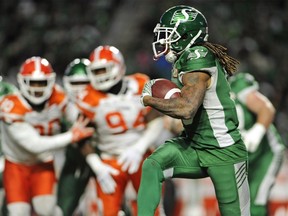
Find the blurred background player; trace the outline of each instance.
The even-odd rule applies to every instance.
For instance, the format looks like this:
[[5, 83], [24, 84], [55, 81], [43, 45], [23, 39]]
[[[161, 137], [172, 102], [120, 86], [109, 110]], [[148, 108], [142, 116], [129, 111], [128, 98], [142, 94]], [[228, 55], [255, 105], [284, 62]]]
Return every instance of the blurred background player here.
[[81, 110], [91, 121], [95, 126], [96, 130], [97, 148], [99, 155], [91, 145], [86, 145], [82, 148], [82, 152], [86, 155], [86, 160], [96, 175], [97, 183], [97, 192], [99, 199], [98, 206], [102, 215], [106, 216], [111, 215], [117, 215], [121, 208], [127, 183], [131, 181], [135, 191], [138, 191], [140, 182], [142, 162], [149, 153], [149, 148], [157, 139], [163, 127], [163, 122], [161, 118], [154, 118], [154, 112], [148, 108], [144, 108], [140, 102], [140, 96], [144, 83], [148, 81], [148, 77], [144, 74], [136, 73], [129, 76], [125, 76], [126, 68], [122, 54], [118, 49], [112, 46], [98, 46], [90, 55], [90, 65], [88, 68], [88, 75], [90, 79], [90, 84], [80, 96], [79, 101], [79, 106]]
[[[17, 78], [21, 94], [11, 94], [4, 96], [0, 104], [2, 119], [1, 125], [3, 153], [5, 157], [4, 180], [4, 185], [8, 208], [8, 216], [31, 216], [31, 203], [33, 207], [33, 211], [38, 215], [49, 216], [55, 216], [62, 215], [60, 208], [56, 204], [56, 197], [54, 193], [55, 179], [55, 175], [53, 161], [53, 150], [64, 147], [71, 143], [78, 141], [93, 135], [94, 130], [91, 128], [86, 128], [87, 121], [80, 117], [67, 132], [61, 134], [61, 127], [60, 123], [61, 119], [66, 113], [67, 97], [59, 86], [55, 84], [56, 75], [47, 59], [39, 57], [30, 57], [22, 65], [18, 74]], [[74, 121], [71, 117], [70, 122]]]
[[[79, 150], [77, 145], [70, 145], [66, 148], [64, 165], [58, 182], [58, 204], [62, 210], [64, 216], [71, 216], [75, 210], [78, 205], [81, 196], [84, 192], [92, 172], [90, 168], [86, 162], [84, 157]], [[90, 63], [89, 59], [80, 58], [76, 58], [71, 62], [67, 65], [63, 78], [63, 82], [64, 88], [68, 96], [70, 101], [74, 104], [78, 94], [83, 92], [83, 91], [89, 83], [89, 79], [87, 73], [87, 67]], [[69, 128], [69, 122], [67, 122]]]
[[[2, 211], [2, 215], [8, 214], [6, 212], [6, 205], [4, 208], [5, 203], [4, 199], [3, 176], [4, 165], [5, 161], [2, 149], [1, 138], [0, 140], [0, 195], [0, 209], [2, 205], [3, 206]], [[0, 101], [6, 95], [18, 92], [18, 90], [16, 86], [3, 80], [2, 76], [0, 76]], [[0, 129], [0, 138], [1, 136], [1, 127]]]
[[[0, 101], [4, 96], [9, 94], [18, 92], [18, 91], [17, 87], [10, 83], [3, 81], [2, 76], [0, 76]], [[2, 149], [1, 138], [0, 141], [0, 174], [0, 187], [3, 188], [3, 183], [2, 174], [4, 167], [4, 159], [2, 151]], [[0, 137], [1, 135], [1, 129], [0, 131]]]
[[87, 67], [90, 63], [89, 59], [84, 58], [80, 59], [81, 58], [77, 58], [68, 64], [65, 70], [63, 78], [63, 82], [64, 88], [70, 100], [75, 101], [77, 97], [77, 95], [83, 91], [90, 82], [90, 81], [87, 74]]
[[284, 145], [283, 141], [273, 123], [275, 112], [275, 108], [268, 98], [259, 92], [259, 87], [258, 83], [250, 73], [239, 73], [230, 78], [230, 83], [233, 97], [236, 103], [237, 113], [239, 120], [239, 128], [242, 134], [244, 142], [248, 150], [248, 158], [249, 162], [248, 175], [248, 179], [250, 187], [251, 205], [251, 216], [262, 216], [269, 215], [268, 208], [268, 201], [271, 189], [275, 182], [276, 177], [283, 161]]

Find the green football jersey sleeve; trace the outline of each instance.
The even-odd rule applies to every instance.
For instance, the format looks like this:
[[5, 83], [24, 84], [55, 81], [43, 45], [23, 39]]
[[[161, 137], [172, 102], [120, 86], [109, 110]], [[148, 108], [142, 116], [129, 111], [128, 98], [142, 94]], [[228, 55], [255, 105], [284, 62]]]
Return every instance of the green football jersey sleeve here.
[[229, 79], [230, 84], [232, 92], [236, 95], [235, 96], [241, 103], [245, 104], [247, 94], [248, 94], [253, 91], [257, 90], [258, 92], [259, 88], [259, 84], [258, 83], [252, 75], [248, 73], [237, 73]]

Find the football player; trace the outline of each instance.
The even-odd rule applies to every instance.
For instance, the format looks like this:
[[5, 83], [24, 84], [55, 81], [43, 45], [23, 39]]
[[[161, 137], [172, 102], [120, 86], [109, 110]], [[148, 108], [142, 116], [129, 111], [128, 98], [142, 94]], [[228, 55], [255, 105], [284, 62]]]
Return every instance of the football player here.
[[267, 97], [260, 93], [258, 83], [252, 75], [248, 73], [238, 73], [229, 79], [232, 92], [236, 105], [239, 122], [239, 128], [242, 134], [244, 142], [248, 150], [249, 167], [248, 172], [248, 179], [250, 187], [251, 207], [251, 216], [262, 216], [269, 215], [268, 208], [268, 201], [271, 190], [281, 166], [283, 159], [285, 147], [283, 141], [273, 123], [275, 113], [275, 109], [274, 107]]
[[78, 94], [82, 92], [90, 82], [90, 81], [87, 74], [87, 67], [90, 63], [89, 59], [84, 58], [80, 59], [81, 58], [77, 58], [68, 64], [65, 70], [63, 78], [63, 82], [64, 88], [70, 100], [75, 101], [76, 98]]
[[[18, 92], [18, 91], [17, 87], [12, 84], [5, 81], [4, 82], [2, 76], [0, 76], [0, 101], [6, 95]], [[1, 193], [3, 188], [3, 173], [5, 160], [4, 157], [2, 150], [1, 138], [0, 141], [0, 183]], [[2, 215], [7, 215], [7, 211], [5, 201], [3, 197], [2, 199], [2, 193], [1, 194], [1, 199], [0, 203], [2, 204]], [[1, 127], [0, 129], [0, 138], [1, 136]], [[4, 197], [4, 194], [3, 195]]]
[[[92, 171], [85, 161], [84, 156], [80, 152], [77, 145], [69, 145], [66, 149], [65, 156], [65, 160], [64, 164], [58, 183], [58, 204], [62, 210], [64, 216], [71, 216], [75, 210], [79, 202], [79, 200], [85, 189], [89, 179], [92, 175]], [[64, 88], [71, 102], [74, 103], [78, 94], [81, 94], [86, 87], [90, 83], [87, 73], [87, 67], [90, 63], [89, 59], [82, 58], [82, 59], [77, 58], [70, 62], [67, 66], [63, 78], [63, 82]]]
[[91, 136], [94, 132], [93, 128], [86, 127], [87, 121], [80, 117], [77, 121], [67, 114], [67, 118], [75, 122], [67, 132], [61, 133], [60, 119], [66, 115], [67, 97], [59, 86], [55, 82], [56, 74], [53, 70], [51, 64], [44, 58], [35, 56], [28, 59], [23, 63], [17, 76], [20, 92], [22, 94], [11, 94], [4, 96], [0, 103], [2, 122], [1, 121], [3, 153], [5, 157], [4, 180], [4, 185], [8, 208], [9, 216], [16, 216], [20, 215], [27, 216], [31, 216], [31, 203], [34, 211], [37, 215], [50, 216], [62, 215], [60, 208], [56, 204], [56, 198], [54, 194], [55, 179], [55, 175], [53, 163], [53, 150], [58, 149]]
[[[0, 78], [0, 102], [5, 95], [12, 94], [18, 92], [18, 91], [17, 87], [10, 83], [3, 81], [3, 79], [1, 75]], [[3, 185], [2, 178], [2, 174], [4, 167], [4, 158], [2, 152], [1, 138], [0, 140], [0, 173], [0, 186], [2, 189]], [[0, 131], [0, 136], [1, 134], [1, 129]]]
[[[89, 82], [89, 80], [87, 76], [86, 67], [89, 63], [89, 59], [81, 59], [77, 58], [70, 62], [67, 66], [64, 73], [63, 79], [64, 89], [69, 101], [67, 105], [66, 111], [74, 120], [79, 114], [79, 112], [75, 105], [76, 95], [81, 92], [82, 88], [83, 90]], [[77, 149], [77, 145], [69, 145], [67, 149], [62, 149], [55, 151], [54, 164], [57, 178], [59, 179], [65, 162], [67, 167], [68, 160], [67, 162], [65, 154], [67, 154], [74, 159], [72, 160], [75, 161], [74, 158], [79, 158], [79, 152]], [[71, 122], [67, 121], [63, 118], [63, 127], [67, 128], [71, 127]], [[64, 199], [66, 200], [73, 200], [71, 195], [70, 199]], [[67, 181], [62, 183], [66, 185]], [[71, 166], [72, 164], [68, 165]]]
[[122, 54], [115, 46], [99, 46], [93, 50], [90, 56], [90, 64], [87, 71], [90, 83], [82, 94], [79, 95], [78, 105], [81, 110], [90, 120], [94, 125], [96, 129], [97, 149], [99, 154], [95, 152], [95, 148], [90, 145], [84, 145], [81, 151], [86, 155], [86, 160], [96, 175], [97, 193], [100, 201], [98, 206], [102, 215], [117, 215], [121, 208], [127, 183], [131, 181], [136, 192], [140, 183], [142, 161], [149, 155], [149, 148], [157, 139], [163, 127], [163, 123], [162, 118], [153, 118], [154, 112], [149, 108], [144, 108], [140, 101], [140, 97], [144, 84], [149, 78], [145, 75], [140, 73], [136, 73], [132, 75], [126, 75], [126, 68]]
[[[243, 72], [236, 74], [229, 79], [232, 91], [231, 96], [236, 103], [236, 108], [239, 121], [239, 127], [245, 144], [248, 150], [248, 159], [249, 163], [248, 170], [248, 181], [250, 186], [251, 208], [251, 215], [257, 216], [266, 215], [272, 215], [269, 211], [268, 201], [274, 203], [270, 198], [271, 190], [274, 185], [280, 169], [283, 159], [284, 143], [273, 122], [275, 114], [275, 109], [273, 105], [266, 96], [259, 92], [259, 85], [254, 76], [248, 73]], [[219, 215], [219, 213], [215, 212], [215, 207], [217, 204], [213, 193], [207, 196], [204, 196], [205, 209], [209, 212]], [[207, 188], [213, 183], [207, 182], [205, 186]]]
[[184, 127], [184, 133], [173, 139], [168, 140], [151, 154], [145, 161], [142, 168], [141, 184], [138, 195], [138, 216], [153, 216], [161, 197], [161, 186], [163, 181], [168, 178], [186, 178], [190, 179], [210, 177], [213, 182], [216, 193], [220, 211], [222, 216], [246, 216], [250, 215], [250, 203], [249, 188], [247, 176], [247, 151], [237, 127], [238, 121], [234, 102], [230, 97], [230, 89], [227, 77], [233, 75], [239, 62], [227, 54], [225, 47], [208, 41], [208, 25], [206, 19], [202, 13], [191, 6], [179, 5], [170, 8], [164, 12], [154, 30], [155, 35], [153, 45], [154, 58], [157, 59], [162, 56], [173, 65], [171, 80], [176, 83], [181, 90], [181, 97], [170, 99], [152, 98], [151, 87], [156, 80], [151, 80], [145, 84], [142, 94], [141, 101], [146, 106], [150, 106], [163, 113], [175, 118], [181, 119]]

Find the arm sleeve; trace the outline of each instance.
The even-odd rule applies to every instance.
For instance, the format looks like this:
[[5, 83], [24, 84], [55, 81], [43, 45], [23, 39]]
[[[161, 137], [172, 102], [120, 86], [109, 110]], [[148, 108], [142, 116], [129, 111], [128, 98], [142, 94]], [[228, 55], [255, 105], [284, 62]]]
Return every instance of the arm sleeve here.
[[259, 85], [258, 83], [252, 75], [248, 73], [240, 73], [236, 75], [235, 74], [235, 78], [232, 78], [231, 87], [232, 91], [236, 94], [238, 99], [242, 104], [246, 105], [247, 96], [252, 92], [260, 90], [259, 89]]
[[147, 124], [147, 128], [140, 139], [138, 140], [136, 144], [135, 144], [142, 153], [145, 153], [146, 150], [154, 144], [155, 144], [161, 133], [164, 128], [163, 122], [163, 118], [161, 117], [159, 117], [154, 119]]
[[51, 150], [57, 149], [65, 146], [71, 143], [72, 139], [72, 132], [70, 131], [56, 135], [52, 136], [41, 136], [34, 127], [27, 123], [23, 122], [17, 122], [8, 126], [8, 132], [10, 133], [14, 140], [16, 142], [22, 147], [28, 151], [36, 154]]

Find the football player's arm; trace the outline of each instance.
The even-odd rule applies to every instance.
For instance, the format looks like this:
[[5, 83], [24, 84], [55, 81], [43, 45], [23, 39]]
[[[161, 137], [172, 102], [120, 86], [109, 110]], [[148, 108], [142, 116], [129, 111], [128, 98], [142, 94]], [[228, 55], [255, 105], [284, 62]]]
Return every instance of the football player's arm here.
[[257, 120], [256, 123], [261, 124], [266, 130], [273, 121], [275, 116], [275, 109], [273, 105], [267, 97], [262, 94], [258, 91], [253, 91], [247, 95], [246, 102], [246, 104], [247, 108], [257, 116]]
[[50, 150], [59, 148], [64, 147], [69, 144], [72, 140], [72, 133], [71, 131], [63, 133], [58, 135], [50, 136], [41, 136], [35, 128], [28, 123], [24, 122], [16, 122], [8, 126], [8, 130], [11, 135], [16, 142], [22, 147], [28, 151], [34, 153], [41, 153]]
[[99, 183], [102, 190], [105, 194], [110, 194], [114, 193], [116, 189], [116, 185], [117, 185], [113, 177], [114, 174], [114, 176], [119, 174], [119, 171], [111, 166], [102, 162], [100, 156], [96, 153], [94, 148], [91, 144], [91, 140], [87, 139], [88, 140], [84, 140], [83, 144], [81, 146], [80, 150], [81, 152], [85, 157], [87, 163], [95, 174], [98, 182]]
[[137, 142], [135, 145], [135, 146], [139, 146], [138, 149], [143, 155], [147, 150], [157, 139], [161, 133], [161, 132], [164, 128], [164, 124], [163, 117], [157, 117], [147, 123], [147, 125], [146, 129], [141, 137]]
[[8, 132], [13, 138], [20, 146], [28, 151], [36, 154], [51, 150], [52, 150], [64, 147], [73, 142], [77, 142], [88, 137], [92, 136], [95, 130], [86, 126], [87, 122], [84, 118], [79, 118], [73, 125], [69, 131], [57, 135], [49, 136], [41, 136], [38, 132], [33, 126], [28, 123], [24, 122], [15, 122], [8, 126]]
[[150, 106], [165, 114], [170, 116], [174, 118], [185, 119], [189, 119], [193, 118], [199, 107], [203, 102], [206, 90], [209, 85], [210, 79], [210, 75], [207, 73], [198, 71], [200, 72], [195, 72], [187, 73], [183, 75], [182, 80], [183, 87], [181, 90], [181, 97], [170, 99], [163, 99], [155, 98], [151, 96], [146, 96], [142, 99], [145, 106]]
[[80, 114], [80, 112], [76, 105], [76, 104], [73, 103], [69, 101], [66, 106], [64, 112], [65, 119], [70, 127], [74, 124], [72, 123], [75, 122], [79, 116]]
[[164, 123], [164, 128], [169, 131], [174, 135], [177, 135], [181, 133], [184, 129], [182, 122], [180, 119], [173, 118], [169, 116], [168, 117], [167, 115], [163, 117]]
[[274, 107], [267, 97], [266, 97], [258, 91], [255, 90], [247, 94], [247, 95], [244, 102], [249, 110], [256, 115], [256, 121], [252, 127], [247, 131], [243, 133], [243, 139], [249, 152], [253, 152], [257, 149], [270, 124], [273, 122], [275, 114], [275, 109]]
[[161, 133], [164, 128], [164, 126], [163, 117], [157, 117], [148, 122], [145, 130], [140, 138], [135, 143], [135, 144], [126, 149], [118, 158], [118, 163], [123, 166], [121, 166], [122, 170], [124, 171], [128, 170], [129, 173], [132, 174], [138, 171], [140, 164], [143, 159], [143, 155], [145, 154], [149, 147], [150, 147], [155, 144]]

